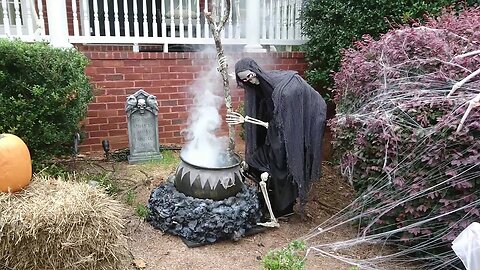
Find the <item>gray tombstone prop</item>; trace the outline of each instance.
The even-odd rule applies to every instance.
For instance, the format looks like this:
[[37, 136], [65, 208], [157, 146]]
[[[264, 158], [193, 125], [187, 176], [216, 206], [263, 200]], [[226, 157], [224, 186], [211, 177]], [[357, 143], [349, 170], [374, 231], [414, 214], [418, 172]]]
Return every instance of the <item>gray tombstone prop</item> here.
[[158, 127], [158, 103], [155, 96], [148, 93], [141, 89], [134, 94], [127, 97], [125, 110], [127, 115], [129, 146], [130, 154], [128, 157], [129, 164], [132, 164], [144, 161], [157, 160], [163, 159], [159, 150]]

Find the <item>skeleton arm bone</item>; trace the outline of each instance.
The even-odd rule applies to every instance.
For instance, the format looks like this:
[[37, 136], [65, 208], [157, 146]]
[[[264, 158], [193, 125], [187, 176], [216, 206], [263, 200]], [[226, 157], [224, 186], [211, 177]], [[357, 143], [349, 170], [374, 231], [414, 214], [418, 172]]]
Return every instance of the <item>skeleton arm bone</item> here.
[[475, 50], [477, 51], [472, 51], [467, 53], [455, 56], [454, 59], [467, 57], [472, 56], [479, 54], [480, 54], [480, 50]]
[[480, 106], [480, 94], [479, 94], [476, 96], [471, 100], [467, 103], [469, 104], [467, 109], [464, 114], [457, 128], [456, 132], [459, 132], [463, 127], [464, 123], [469, 115], [471, 110], [475, 107]]
[[[459, 82], [455, 83], [452, 88], [447, 97], [451, 97], [451, 96], [455, 91], [461, 87], [466, 83], [470, 81], [471, 79], [480, 74], [480, 69], [478, 69]], [[476, 50], [467, 53], [455, 56], [454, 59], [463, 58], [478, 55], [476, 54], [480, 54], [480, 50]]]
[[448, 97], [449, 97], [458, 89], [466, 83], [470, 81], [471, 79], [480, 74], [480, 69], [478, 69], [459, 82], [455, 83], [451, 90], [447, 96]]
[[236, 112], [228, 112], [226, 116], [226, 122], [231, 125], [240, 124], [246, 122], [258, 125], [260, 125], [268, 129], [268, 123], [248, 116], [243, 117], [242, 115]]

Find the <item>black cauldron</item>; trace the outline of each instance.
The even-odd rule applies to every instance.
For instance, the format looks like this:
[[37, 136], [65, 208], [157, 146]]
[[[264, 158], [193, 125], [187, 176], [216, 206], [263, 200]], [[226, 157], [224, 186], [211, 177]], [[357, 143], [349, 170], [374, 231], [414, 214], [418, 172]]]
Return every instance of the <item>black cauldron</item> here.
[[229, 197], [234, 196], [241, 190], [243, 185], [242, 176], [240, 172], [240, 166], [241, 158], [236, 154], [234, 154], [229, 156], [227, 165], [220, 167], [204, 167], [193, 164], [187, 161], [180, 155], [181, 162], [177, 168], [174, 181], [175, 188], [186, 195], [196, 198], [218, 200], [222, 200]]

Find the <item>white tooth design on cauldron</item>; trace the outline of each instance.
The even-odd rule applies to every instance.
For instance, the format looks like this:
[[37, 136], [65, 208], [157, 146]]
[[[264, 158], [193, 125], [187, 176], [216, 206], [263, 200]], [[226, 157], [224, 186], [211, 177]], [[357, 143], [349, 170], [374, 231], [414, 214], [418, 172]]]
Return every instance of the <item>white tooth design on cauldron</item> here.
[[190, 172], [189, 179], [189, 183], [191, 187], [198, 176], [202, 189], [204, 189], [207, 182], [208, 182], [211, 189], [212, 190], [216, 189], [219, 182], [225, 189], [227, 189], [235, 184], [235, 177], [238, 177], [238, 179], [242, 179], [240, 173], [237, 168], [233, 168], [220, 170], [201, 170], [193, 167], [186, 163], [182, 163], [177, 169], [176, 175], [181, 171], [181, 178], [183, 179], [188, 172]]
[[[210, 182], [208, 176], [205, 176], [203, 173], [203, 175], [199, 177], [202, 189], [205, 189], [205, 186], [207, 182]], [[211, 184], [210, 187], [212, 187]]]

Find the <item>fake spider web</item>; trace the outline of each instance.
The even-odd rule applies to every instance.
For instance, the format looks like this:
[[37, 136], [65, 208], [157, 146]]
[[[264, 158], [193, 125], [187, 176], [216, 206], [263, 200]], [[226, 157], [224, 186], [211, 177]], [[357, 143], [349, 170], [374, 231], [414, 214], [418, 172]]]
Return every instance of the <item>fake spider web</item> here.
[[[373, 169], [379, 171], [379, 176], [368, 180], [368, 186], [362, 187], [353, 202], [302, 237], [309, 245], [308, 254], [331, 257], [362, 269], [464, 269], [459, 259], [450, 247], [453, 238], [472, 222], [480, 220], [480, 111], [478, 105], [480, 94], [480, 81], [471, 66], [480, 68], [480, 54], [478, 42], [468, 44], [477, 50], [462, 56], [472, 57], [469, 67], [462, 66], [453, 59], [448, 61], [433, 57], [409, 59], [395, 63], [382, 51], [378, 83], [365, 100], [354, 100], [344, 106], [334, 120], [334, 126], [345, 126], [356, 122], [358, 130], [368, 127], [381, 136], [385, 134], [385, 139], [379, 141], [385, 145], [385, 152], [376, 154], [380, 163]], [[355, 160], [360, 158], [354, 147], [343, 155], [342, 174], [355, 186], [361, 179]], [[459, 82], [458, 78], [440, 69], [426, 73], [413, 71], [412, 67], [420, 67], [426, 63], [453, 67], [473, 76], [452, 86], [453, 82]], [[328, 234], [342, 227], [353, 227], [357, 229], [356, 236], [350, 239], [328, 242]], [[360, 247], [376, 246], [381, 251], [371, 256], [358, 257], [353, 251]], [[417, 110], [436, 110], [437, 106], [449, 109], [435, 119], [422, 119], [425, 115]], [[386, 223], [384, 218], [400, 210], [410, 215], [408, 219]], [[455, 192], [456, 188], [470, 191], [454, 200], [443, 199], [446, 193]], [[473, 136], [472, 145], [462, 145], [455, 141], [456, 136]], [[400, 140], [388, 136], [400, 129], [411, 136]], [[446, 157], [440, 154], [438, 149], [452, 149], [455, 153]], [[415, 174], [420, 167], [423, 171], [423, 177], [407, 177]], [[421, 201], [434, 202], [438, 205], [421, 205]], [[420, 27], [419, 31], [435, 31], [438, 36], [437, 30]], [[427, 155], [434, 160], [434, 166], [428, 164]], [[355, 143], [361, 143], [369, 138], [357, 138]], [[394, 145], [408, 144], [408, 147], [391, 147]], [[388, 149], [402, 150], [396, 153]], [[362, 176], [369, 177], [368, 171]], [[435, 142], [445, 144], [440, 147]], [[378, 127], [373, 128], [378, 121]], [[450, 132], [450, 137], [444, 132]], [[408, 239], [401, 236], [408, 235]]]

